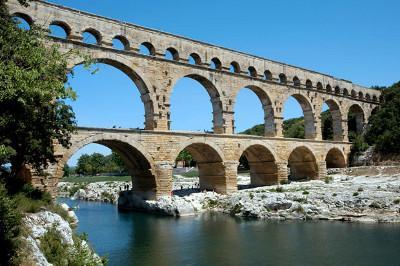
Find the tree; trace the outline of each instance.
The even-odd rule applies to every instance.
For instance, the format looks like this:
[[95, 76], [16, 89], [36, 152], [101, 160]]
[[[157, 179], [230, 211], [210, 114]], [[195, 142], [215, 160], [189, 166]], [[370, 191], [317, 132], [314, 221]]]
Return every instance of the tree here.
[[383, 90], [382, 94], [383, 98], [383, 102], [378, 110], [370, 117], [365, 136], [366, 141], [371, 145], [375, 145], [377, 150], [380, 151], [390, 153], [400, 153], [400, 82], [397, 82], [390, 87]]
[[176, 161], [183, 161], [184, 163], [184, 167], [188, 166], [189, 164], [190, 166], [193, 160], [193, 158], [191, 154], [186, 150], [182, 150], [178, 155], [176, 159]]
[[[75, 95], [71, 88], [64, 86], [68, 72], [67, 65], [68, 54], [61, 54], [55, 46], [44, 46], [45, 32], [34, 26], [28, 31], [19, 28], [9, 15], [4, 0], [0, 0], [0, 111], [0, 165], [11, 164], [11, 172], [7, 173], [1, 170], [0, 174], [9, 176], [8, 180], [12, 180], [20, 174], [28, 164], [40, 172], [47, 167], [49, 163], [56, 163], [53, 144], [57, 143], [65, 147], [69, 146], [70, 135], [75, 127], [75, 118], [71, 107], [66, 104], [65, 100], [74, 99]], [[26, 4], [25, 0], [20, 3]]]

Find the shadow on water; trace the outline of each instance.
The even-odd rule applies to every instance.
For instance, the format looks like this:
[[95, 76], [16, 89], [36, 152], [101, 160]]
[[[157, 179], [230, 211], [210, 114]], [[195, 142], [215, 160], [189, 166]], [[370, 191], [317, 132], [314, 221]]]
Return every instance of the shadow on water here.
[[[90, 241], [98, 253], [102, 255], [108, 254], [109, 265], [397, 265], [400, 252], [400, 226], [385, 224], [354, 224], [335, 222], [269, 222], [261, 220], [245, 220], [218, 214], [206, 214], [197, 216], [176, 218], [138, 213], [119, 212], [114, 205], [102, 203], [80, 202], [80, 209], [76, 211], [80, 220], [78, 231], [88, 233]], [[67, 200], [70, 205], [76, 204]]]

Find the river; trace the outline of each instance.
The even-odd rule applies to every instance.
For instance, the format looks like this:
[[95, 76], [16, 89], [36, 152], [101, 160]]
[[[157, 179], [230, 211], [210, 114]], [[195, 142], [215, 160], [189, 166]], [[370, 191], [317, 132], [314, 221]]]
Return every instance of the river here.
[[141, 213], [123, 212], [118, 211], [117, 207], [112, 204], [59, 199], [74, 207], [78, 202], [80, 207], [76, 212], [79, 219], [78, 232], [86, 232], [92, 245], [98, 254], [107, 256], [110, 265], [268, 265], [400, 265], [400, 225], [388, 224], [357, 224], [337, 222], [269, 222], [257, 220], [249, 220], [237, 219], [219, 214], [177, 218], [163, 217]]

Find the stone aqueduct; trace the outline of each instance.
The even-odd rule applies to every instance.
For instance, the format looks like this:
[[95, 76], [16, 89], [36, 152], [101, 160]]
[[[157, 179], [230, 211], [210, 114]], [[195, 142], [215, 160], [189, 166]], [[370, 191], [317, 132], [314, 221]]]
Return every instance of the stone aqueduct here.
[[[249, 162], [251, 170], [251, 182], [255, 185], [273, 184], [288, 179], [288, 166], [292, 178], [320, 178], [325, 175], [327, 167], [342, 167], [346, 165], [351, 145], [348, 141], [348, 114], [351, 110], [356, 116], [357, 130], [361, 133], [372, 111], [379, 106], [380, 92], [362, 87], [347, 81], [323, 74], [163, 32], [39, 1], [32, 2], [29, 7], [22, 7], [14, 0], [8, 2], [11, 13], [29, 22], [47, 28], [51, 25], [57, 25], [65, 29], [66, 38], [48, 38], [49, 43], [58, 45], [61, 51], [78, 50], [80, 55], [85, 54], [100, 62], [114, 66], [131, 78], [140, 91], [145, 111], [145, 130], [128, 130], [81, 128], [73, 135], [71, 148], [65, 149], [57, 146], [56, 151], [60, 159], [58, 164], [50, 166], [48, 177], [32, 177], [34, 185], [52, 191], [62, 174], [63, 165], [76, 150], [90, 143], [102, 144], [119, 153], [123, 158], [133, 178], [133, 189], [147, 197], [169, 195], [172, 188], [172, 170], [176, 156], [183, 149], [189, 150], [198, 162], [201, 188], [214, 190], [223, 194], [237, 190], [237, 168], [240, 156], [245, 155]], [[191, 78], [202, 84], [209, 94], [213, 110], [213, 133], [178, 132], [170, 131], [170, 95], [175, 84], [183, 77]], [[239, 90], [245, 87], [253, 91], [261, 101], [265, 119], [265, 137], [248, 136], [234, 134], [235, 128], [233, 116], [235, 100]], [[301, 105], [305, 119], [305, 139], [293, 139], [283, 138], [282, 128], [284, 103], [292, 95]], [[334, 141], [322, 140], [320, 114], [324, 103], [328, 104], [333, 120]], [[96, 36], [97, 44], [84, 44], [82, 36], [86, 31]], [[69, 60], [70, 68], [82, 63], [83, 57], [77, 55]], [[124, 50], [115, 49], [111, 43], [116, 38], [124, 44]], [[141, 45], [147, 46], [150, 54], [144, 55], [138, 52]], [[172, 58], [164, 57], [168, 50]], [[189, 56], [195, 63], [188, 61]]]

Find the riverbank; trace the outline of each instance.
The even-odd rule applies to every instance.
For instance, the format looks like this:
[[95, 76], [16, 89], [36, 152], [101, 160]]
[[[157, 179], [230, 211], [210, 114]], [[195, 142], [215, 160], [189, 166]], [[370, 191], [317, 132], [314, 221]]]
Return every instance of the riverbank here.
[[[365, 175], [355, 176], [348, 174], [331, 174], [324, 180], [315, 180], [303, 182], [293, 182], [289, 184], [245, 189], [228, 195], [221, 195], [211, 192], [199, 192], [184, 196], [163, 197], [156, 201], [145, 201], [138, 199], [132, 191], [119, 192], [119, 188], [125, 184], [118, 182], [93, 183], [79, 189], [75, 194], [75, 198], [104, 201], [104, 191], [113, 192], [113, 204], [118, 202], [120, 209], [134, 209], [143, 211], [175, 216], [182, 216], [193, 215], [206, 212], [220, 212], [235, 216], [271, 220], [335, 220], [355, 222], [371, 222], [400, 223], [400, 174], [381, 174], [370, 176]], [[181, 188], [196, 191], [197, 178], [189, 180], [185, 178], [176, 180], [175, 189]], [[249, 180], [247, 176], [239, 176], [240, 186], [245, 187]], [[73, 184], [59, 184], [61, 190], [75, 185]]]

